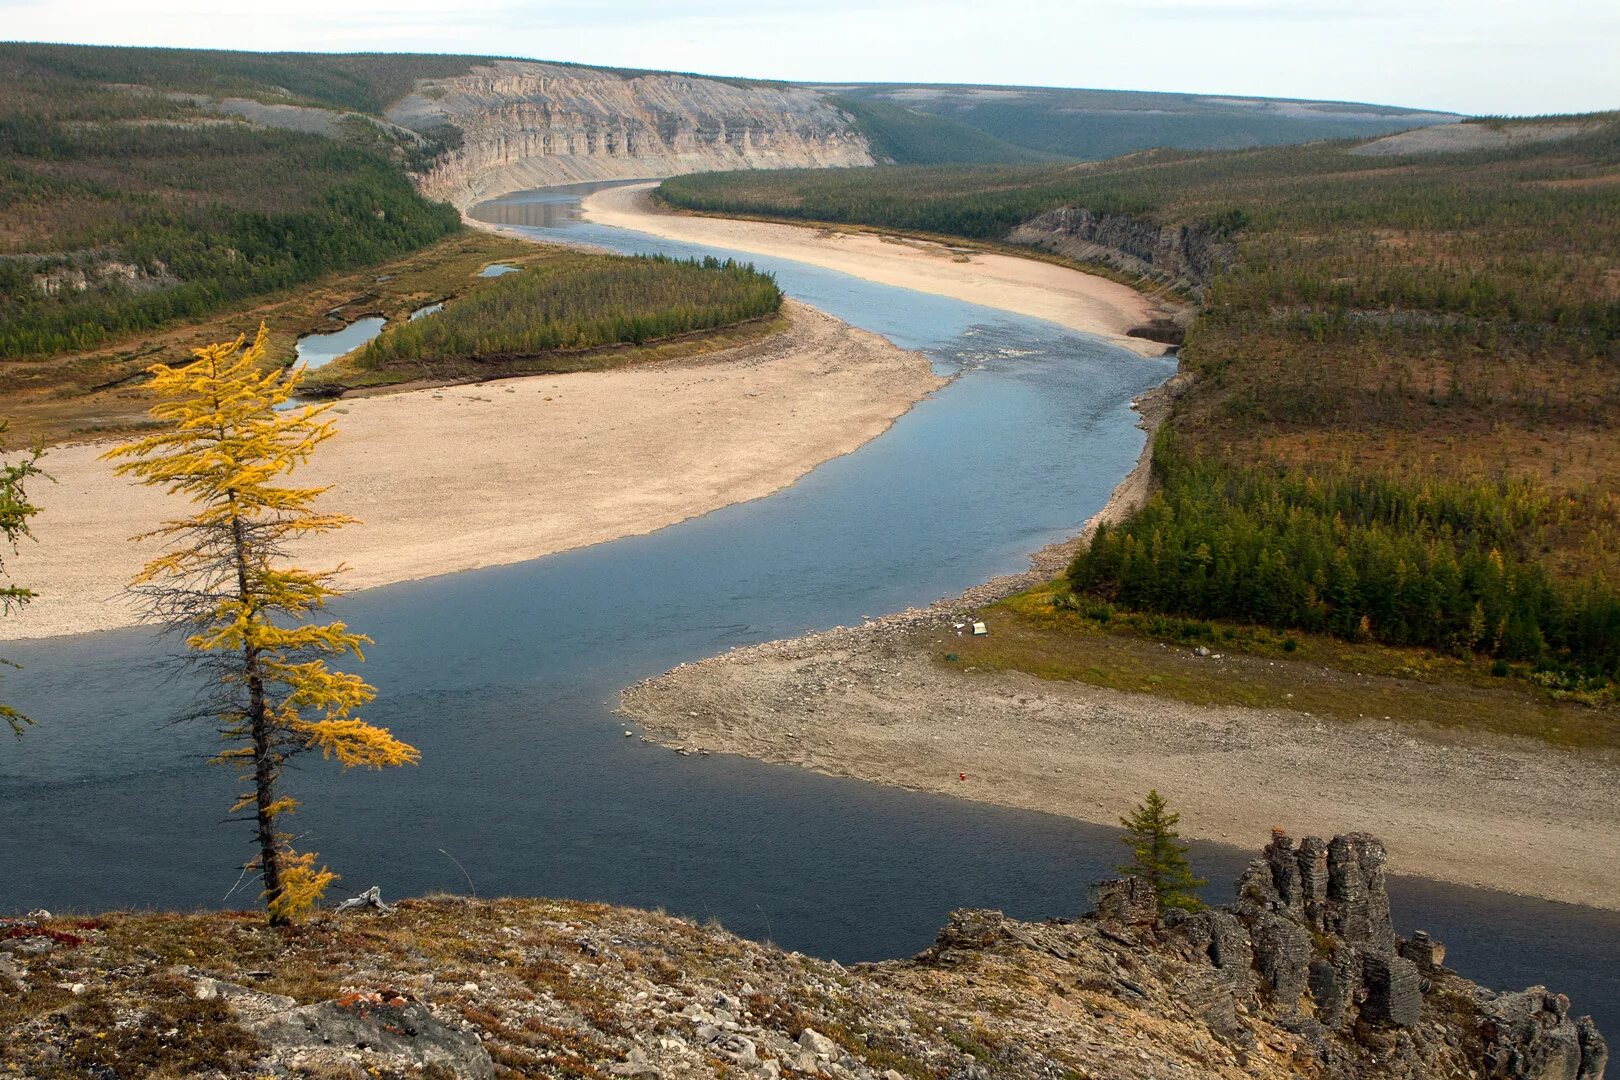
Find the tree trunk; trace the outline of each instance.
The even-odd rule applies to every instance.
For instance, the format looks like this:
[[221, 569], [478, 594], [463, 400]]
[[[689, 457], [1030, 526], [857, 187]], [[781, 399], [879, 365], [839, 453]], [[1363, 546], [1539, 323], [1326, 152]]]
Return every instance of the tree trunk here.
[[[282, 891], [279, 851], [271, 807], [274, 802], [274, 790], [278, 769], [272, 742], [273, 732], [256, 648], [245, 644], [243, 651], [244, 674], [248, 688], [247, 715], [253, 752], [256, 818], [256, 836], [260, 852], [261, 874], [267, 908], [273, 908]], [[232, 530], [239, 599], [245, 603], [249, 597], [248, 556], [245, 529], [241, 518], [233, 515]], [[272, 926], [285, 925], [289, 919], [272, 911], [269, 921]], [[234, 495], [231, 500], [234, 511]]]

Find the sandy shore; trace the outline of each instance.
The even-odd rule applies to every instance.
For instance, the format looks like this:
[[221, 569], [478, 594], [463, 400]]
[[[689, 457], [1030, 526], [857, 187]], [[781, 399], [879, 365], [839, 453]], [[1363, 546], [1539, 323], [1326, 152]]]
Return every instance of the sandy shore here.
[[[334, 486], [323, 504], [364, 522], [296, 553], [308, 566], [348, 563], [347, 588], [357, 589], [517, 561], [652, 530], [780, 489], [829, 458], [848, 453], [882, 432], [917, 400], [942, 384], [924, 358], [790, 300], [790, 329], [763, 341], [697, 361], [656, 364], [608, 372], [533, 377], [344, 401], [337, 407], [338, 434], [299, 477], [310, 483]], [[0, 620], [0, 640], [114, 629], [137, 621], [122, 587], [156, 547], [127, 537], [185, 511], [181, 501], [114, 476], [100, 444], [53, 448], [44, 463], [57, 482], [32, 487], [43, 510], [34, 525], [37, 541], [5, 560], [10, 576], [40, 593], [29, 609]]]
[[648, 194], [658, 185], [654, 182], [607, 189], [588, 195], [581, 204], [585, 218], [595, 223], [636, 230], [669, 239], [794, 260], [846, 273], [866, 280], [944, 296], [1046, 320], [1086, 333], [1102, 336], [1141, 355], [1163, 355], [1164, 345], [1125, 335], [1128, 330], [1174, 312], [1126, 285], [1050, 263], [994, 253], [965, 253], [933, 242], [789, 225], [669, 213], [654, 206]]
[[[955, 598], [865, 624], [739, 650], [680, 667], [624, 691], [620, 708], [660, 743], [689, 750], [732, 753], [838, 775], [1111, 825], [1151, 787], [1171, 798], [1188, 837], [1252, 848], [1275, 825], [1298, 835], [1370, 830], [1388, 842], [1396, 872], [1620, 911], [1620, 762], [1614, 755], [1562, 751], [1537, 741], [1384, 722], [1342, 723], [1285, 710], [1195, 706], [1172, 700], [1007, 672], [963, 671], [933, 663], [929, 644], [965, 613], [1057, 574], [1100, 521], [1116, 521], [1138, 507], [1150, 490], [1147, 451], [1143, 459], [1075, 539], [1037, 553], [1028, 572], [991, 581]], [[1184, 375], [1139, 402], [1145, 429], [1155, 429]]]
[[1151, 787], [1169, 797], [1190, 837], [1253, 847], [1274, 824], [1298, 835], [1367, 830], [1387, 841], [1395, 872], [1620, 910], [1620, 762], [1523, 740], [1433, 731], [1395, 723], [1341, 723], [1278, 710], [1195, 707], [1167, 699], [1039, 679], [1020, 673], [955, 671], [933, 663], [913, 627], [901, 619], [755, 647], [683, 667], [625, 692], [623, 708], [661, 742], [690, 749], [739, 754], [845, 776], [1111, 825]]

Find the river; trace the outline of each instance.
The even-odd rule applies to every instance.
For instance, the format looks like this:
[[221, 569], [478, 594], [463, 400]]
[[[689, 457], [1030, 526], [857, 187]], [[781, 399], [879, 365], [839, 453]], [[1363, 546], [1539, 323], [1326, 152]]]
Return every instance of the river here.
[[[1024, 565], [1027, 553], [1065, 534], [1101, 506], [1142, 445], [1127, 402], [1173, 369], [1045, 323], [791, 263], [755, 259], [794, 296], [929, 356], [939, 370], [960, 376], [858, 452], [828, 462], [783, 491], [651, 533], [524, 563], [375, 589], [343, 599], [336, 612], [377, 640], [362, 671], [380, 692], [367, 714], [423, 750], [420, 768], [348, 776], [314, 763], [289, 775], [291, 791], [309, 803], [292, 821], [300, 840], [344, 875], [343, 891], [380, 883], [387, 897], [441, 891], [569, 896], [668, 909], [795, 949], [848, 961], [905, 955], [925, 946], [951, 907], [992, 905], [1026, 918], [1085, 911], [1087, 883], [1107, 876], [1122, 851], [1109, 828], [724, 757], [683, 757], [628, 737], [611, 707], [618, 688], [689, 659], [930, 601]], [[237, 785], [226, 771], [202, 765], [212, 745], [206, 723], [169, 724], [188, 707], [192, 688], [165, 668], [166, 646], [142, 630], [15, 644], [8, 655], [25, 666], [5, 680], [8, 698], [42, 723], [0, 756], [0, 910], [251, 905], [255, 896], [233, 868], [250, 854], [246, 828], [220, 823]], [[1490, 985], [1553, 984], [1613, 1029], [1620, 1026], [1620, 915], [1403, 878], [1392, 883], [1399, 926], [1427, 928], [1450, 946], [1453, 966]], [[571, 223], [572, 191], [517, 195], [479, 210], [548, 237], [681, 255], [707, 252], [623, 232]], [[1251, 852], [1197, 844], [1194, 857], [1220, 900]]]

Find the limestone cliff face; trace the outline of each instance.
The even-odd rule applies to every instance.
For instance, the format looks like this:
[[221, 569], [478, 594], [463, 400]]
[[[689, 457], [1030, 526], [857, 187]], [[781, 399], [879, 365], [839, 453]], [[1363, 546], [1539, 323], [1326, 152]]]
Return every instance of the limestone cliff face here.
[[812, 89], [736, 83], [672, 74], [623, 75], [615, 72], [531, 62], [500, 61], [462, 76], [427, 81], [388, 111], [391, 120], [424, 132], [451, 125], [462, 133], [461, 145], [441, 156], [419, 179], [425, 193], [465, 209], [481, 200], [525, 188], [592, 180], [660, 177], [684, 172], [760, 168], [864, 166], [874, 164], [866, 139], [847, 116]]

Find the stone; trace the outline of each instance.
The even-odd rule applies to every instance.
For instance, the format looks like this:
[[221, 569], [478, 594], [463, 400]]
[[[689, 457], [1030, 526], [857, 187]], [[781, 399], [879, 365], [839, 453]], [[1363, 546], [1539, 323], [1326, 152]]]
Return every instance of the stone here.
[[1275, 913], [1263, 913], [1250, 925], [1250, 934], [1257, 968], [1263, 985], [1275, 1003], [1285, 1008], [1296, 1007], [1307, 988], [1310, 962], [1313, 956], [1313, 941], [1308, 931], [1297, 922]]
[[1353, 945], [1366, 945], [1378, 952], [1394, 952], [1395, 942], [1384, 871], [1388, 853], [1380, 841], [1365, 832], [1334, 837], [1328, 845], [1328, 877], [1325, 930]]
[[197, 999], [203, 1001], [224, 1000], [237, 1015], [245, 1021], [252, 1022], [264, 1020], [297, 1007], [297, 1000], [283, 995], [267, 993], [251, 988], [208, 977], [201, 977], [196, 980], [194, 992]]
[[1306, 837], [1300, 843], [1296, 852], [1303, 911], [1307, 923], [1317, 930], [1325, 930], [1324, 921], [1329, 880], [1328, 861], [1328, 845], [1318, 837]]
[[1446, 949], [1443, 944], [1433, 939], [1427, 932], [1420, 930], [1414, 933], [1412, 939], [1400, 942], [1397, 950], [1398, 954], [1413, 962], [1421, 973], [1427, 977], [1443, 969]]
[[842, 1052], [840, 1047], [830, 1038], [811, 1028], [806, 1027], [801, 1032], [798, 1039], [799, 1046], [820, 1058], [827, 1059], [832, 1059], [836, 1057]]
[[1485, 1043], [1486, 1076], [1494, 1080], [1601, 1080], [1607, 1061], [1607, 1045], [1587, 1017], [1574, 1022], [1568, 1015], [1569, 1000], [1540, 986], [1517, 992], [1500, 994], [1481, 1004], [1481, 1034]]
[[756, 1043], [748, 1037], [736, 1032], [723, 1032], [709, 1042], [709, 1050], [738, 1064], [751, 1065], [759, 1061]]
[[1581, 1051], [1581, 1063], [1577, 1075], [1577, 1080], [1603, 1080], [1608, 1058], [1608, 1046], [1590, 1016], [1582, 1016], [1576, 1022], [1578, 1043]]
[[367, 1064], [379, 1059], [397, 1068], [418, 1069], [435, 1067], [465, 1080], [494, 1080], [494, 1066], [489, 1054], [475, 1034], [447, 1026], [418, 1001], [369, 992], [295, 1008], [250, 1025], [250, 1029], [289, 1067], [301, 1067], [300, 1062], [325, 1067], [329, 1063]]
[[1409, 1027], [1418, 1021], [1422, 1008], [1421, 981], [1415, 964], [1404, 958], [1391, 954], [1367, 952], [1362, 954], [1362, 971], [1366, 996], [1361, 1008], [1362, 1017], [1373, 1022]]
[[1271, 874], [1273, 888], [1277, 894], [1279, 903], [1296, 918], [1302, 918], [1304, 907], [1299, 861], [1291, 839], [1281, 830], [1274, 829], [1271, 841], [1263, 852]]
[[1097, 919], [1102, 923], [1124, 927], [1152, 927], [1159, 919], [1157, 898], [1151, 884], [1143, 878], [1131, 876], [1100, 883], [1094, 887]]
[[950, 912], [944, 925], [937, 934], [929, 953], [936, 956], [958, 950], [977, 950], [987, 948], [1002, 939], [1006, 918], [999, 910], [961, 909]]
[[1346, 1018], [1352, 983], [1332, 960], [1321, 957], [1311, 959], [1308, 969], [1308, 986], [1317, 1010], [1317, 1016], [1323, 1027], [1336, 1030]]
[[649, 1061], [645, 1052], [639, 1047], [634, 1047], [627, 1053], [625, 1062], [615, 1063], [609, 1066], [608, 1072], [616, 1076], [650, 1078], [661, 1078], [664, 1074], [662, 1069]]

